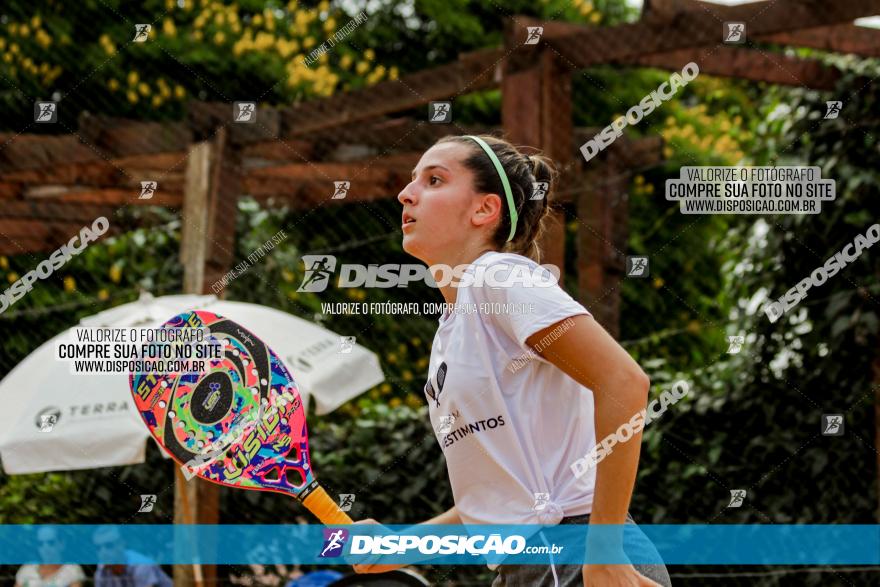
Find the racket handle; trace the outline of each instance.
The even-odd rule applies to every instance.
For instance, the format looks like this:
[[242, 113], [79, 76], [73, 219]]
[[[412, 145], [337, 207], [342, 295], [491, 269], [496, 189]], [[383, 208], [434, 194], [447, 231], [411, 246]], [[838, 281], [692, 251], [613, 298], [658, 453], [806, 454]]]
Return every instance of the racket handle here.
[[340, 510], [336, 503], [333, 501], [322, 487], [319, 486], [303, 500], [303, 504], [325, 525], [349, 525], [354, 523], [346, 513]]

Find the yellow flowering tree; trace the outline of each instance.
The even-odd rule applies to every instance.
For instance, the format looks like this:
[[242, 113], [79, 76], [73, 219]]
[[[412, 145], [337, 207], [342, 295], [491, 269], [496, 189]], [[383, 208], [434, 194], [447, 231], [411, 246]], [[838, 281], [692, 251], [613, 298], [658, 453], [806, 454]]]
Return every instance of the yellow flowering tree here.
[[[308, 7], [295, 2], [268, 2], [224, 3], [202, 0], [149, 0], [134, 7], [111, 1], [82, 5], [56, 2], [50, 12], [23, 2], [15, 2], [0, 25], [0, 73], [11, 90], [0, 95], [15, 114], [37, 99], [61, 99], [76, 112], [85, 108], [107, 114], [154, 118], [180, 115], [180, 104], [192, 97], [214, 101], [249, 99], [281, 105], [313, 96], [329, 96], [342, 88], [367, 86], [399, 75], [396, 66], [379, 63], [374, 52], [363, 47], [369, 20], [364, 14], [357, 20], [326, 0]], [[149, 30], [139, 35], [142, 24], [149, 24]], [[8, 126], [22, 127], [21, 120]], [[315, 60], [307, 59], [318, 49]]]

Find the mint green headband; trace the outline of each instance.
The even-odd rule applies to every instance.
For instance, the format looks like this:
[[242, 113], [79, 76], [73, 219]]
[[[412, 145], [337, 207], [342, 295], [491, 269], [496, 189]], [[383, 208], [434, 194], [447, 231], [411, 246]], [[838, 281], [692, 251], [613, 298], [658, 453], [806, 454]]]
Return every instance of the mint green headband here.
[[510, 214], [511, 226], [507, 242], [510, 242], [515, 234], [518, 217], [508, 178], [499, 160], [494, 152], [488, 144], [482, 139], [476, 136], [470, 135], [463, 135], [467, 138], [473, 139], [486, 153], [491, 159], [502, 182], [508, 204]]

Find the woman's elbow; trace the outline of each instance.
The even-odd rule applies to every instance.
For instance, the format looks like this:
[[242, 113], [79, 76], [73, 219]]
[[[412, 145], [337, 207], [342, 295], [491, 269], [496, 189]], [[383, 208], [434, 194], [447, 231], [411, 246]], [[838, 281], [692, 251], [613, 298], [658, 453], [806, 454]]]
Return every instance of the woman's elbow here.
[[649, 395], [651, 381], [649, 377], [640, 367], [637, 366], [631, 373], [631, 387], [637, 395], [640, 402], [647, 404], [647, 400]]
[[639, 371], [639, 375], [642, 382], [646, 393], [647, 394], [650, 389], [651, 383], [650, 377], [640, 368]]

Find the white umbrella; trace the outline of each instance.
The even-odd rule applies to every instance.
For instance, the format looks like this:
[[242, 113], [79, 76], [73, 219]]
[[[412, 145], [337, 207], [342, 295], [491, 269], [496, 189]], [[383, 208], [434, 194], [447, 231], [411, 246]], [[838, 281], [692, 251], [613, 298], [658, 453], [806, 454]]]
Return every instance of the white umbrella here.
[[[69, 330], [43, 344], [14, 368], [0, 383], [0, 457], [5, 471], [10, 474], [95, 468], [144, 462], [147, 429], [131, 403], [127, 374], [71, 374], [68, 363], [55, 359], [55, 341], [71, 336]], [[157, 328], [174, 315], [193, 309], [205, 309], [241, 323], [274, 349], [292, 372], [306, 408], [310, 398], [315, 400], [317, 414], [325, 414], [384, 380], [379, 361], [375, 354], [359, 345], [344, 345], [348, 352], [340, 352], [340, 335], [285, 312], [255, 304], [218, 300], [216, 296], [176, 295], [156, 298], [145, 292], [138, 301], [116, 307], [81, 320], [80, 327], [134, 327]], [[47, 424], [54, 421], [50, 431]]]

